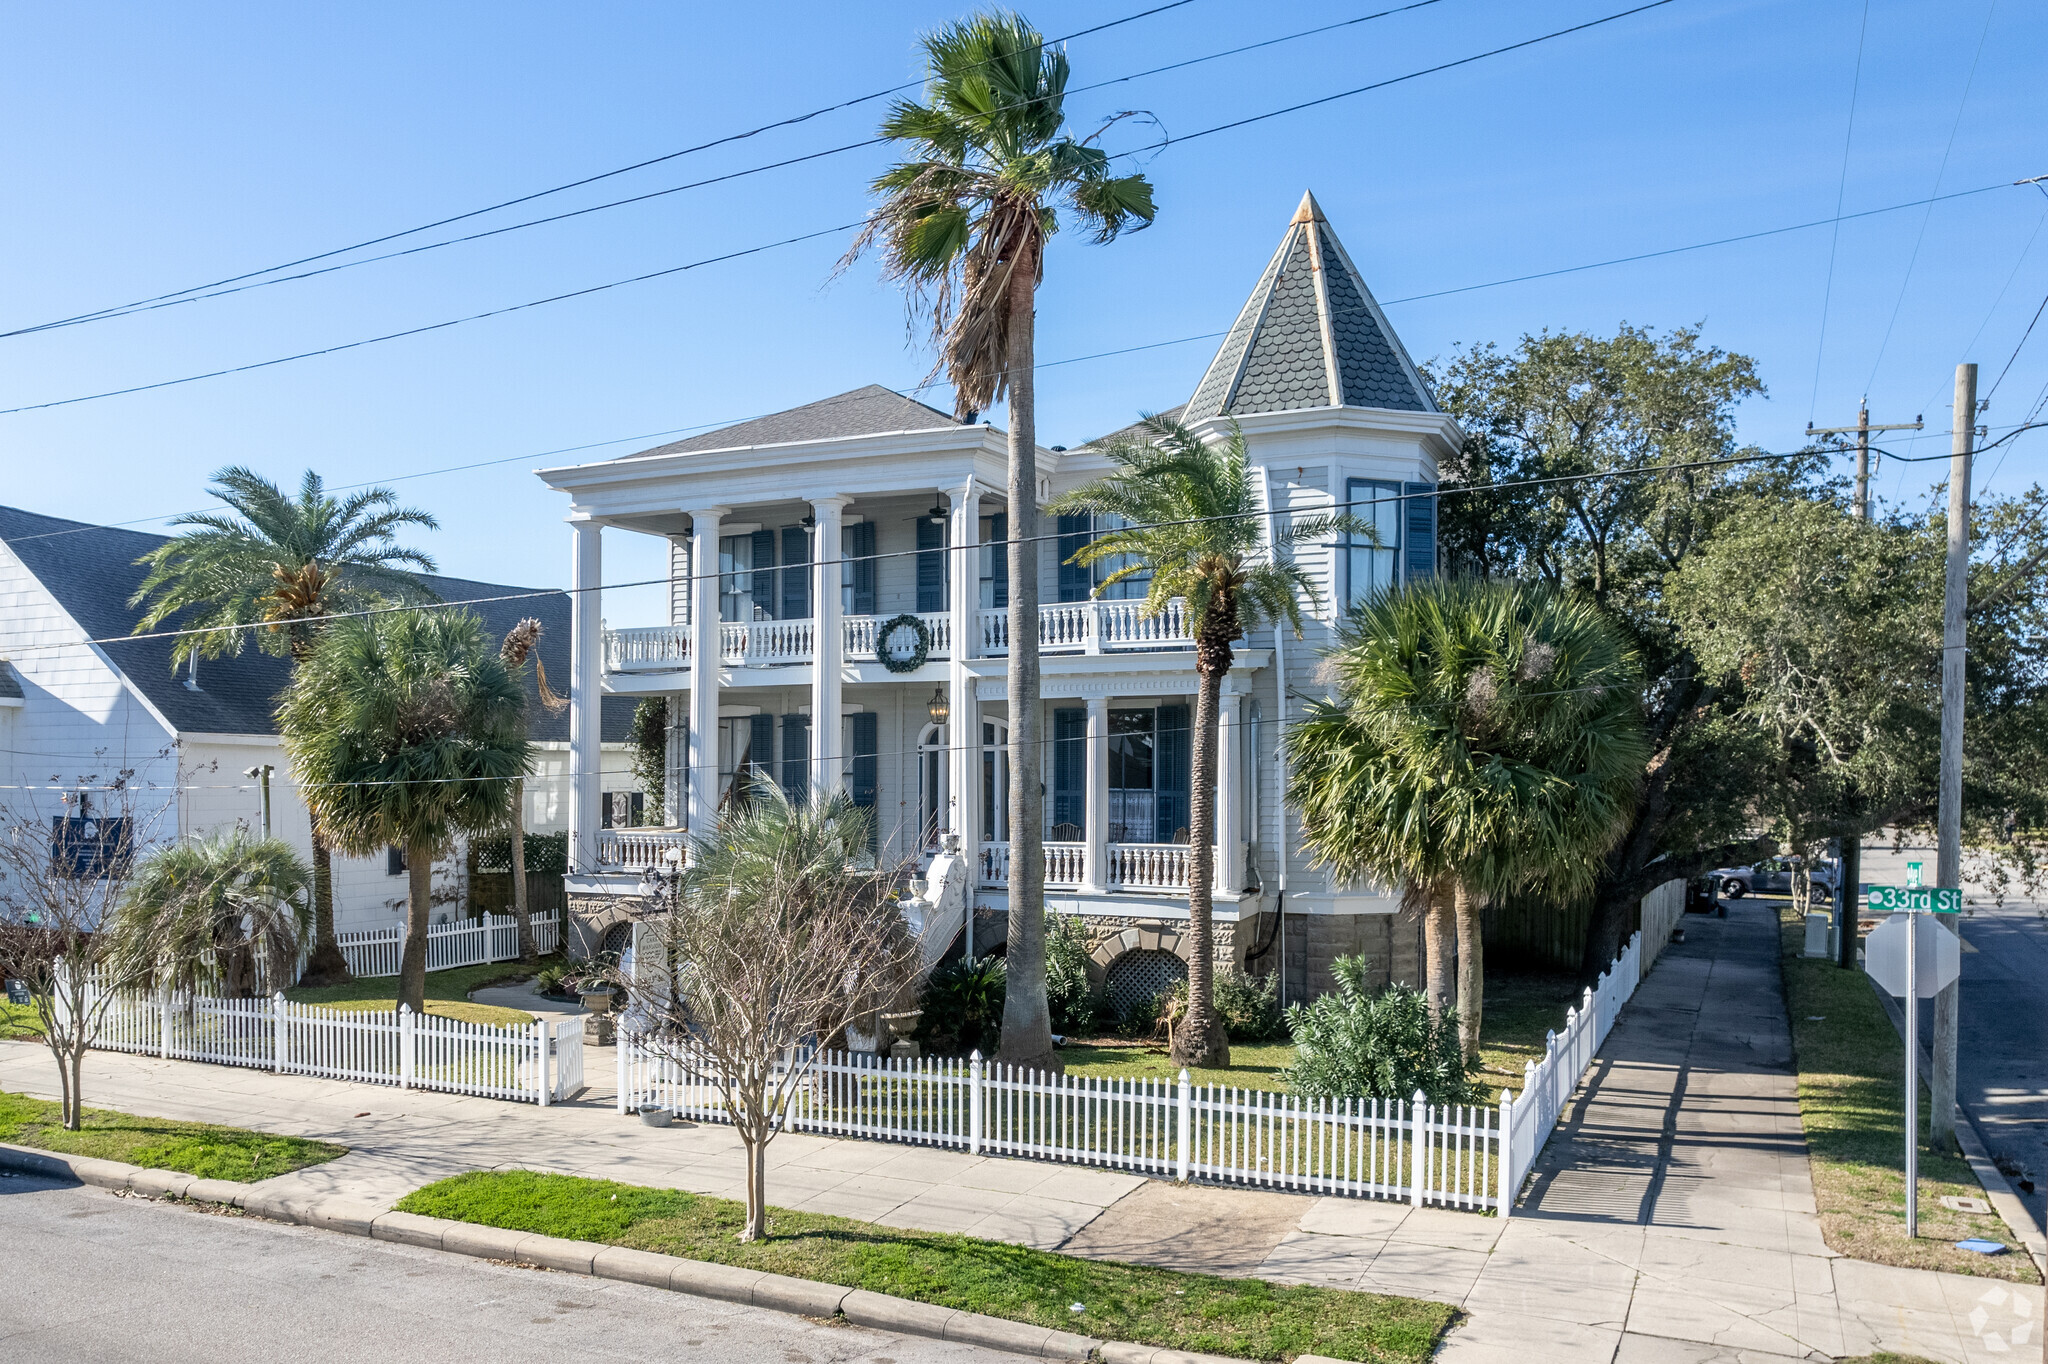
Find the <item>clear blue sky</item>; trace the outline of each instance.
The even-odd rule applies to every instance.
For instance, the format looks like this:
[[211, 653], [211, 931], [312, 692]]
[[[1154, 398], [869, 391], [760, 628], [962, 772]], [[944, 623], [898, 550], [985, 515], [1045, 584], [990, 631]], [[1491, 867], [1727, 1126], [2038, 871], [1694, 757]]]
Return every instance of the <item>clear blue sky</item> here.
[[[2048, 11], [2021, 2], [1872, 0], [1843, 180], [1863, 0], [1679, 0], [1662, 8], [1502, 57], [1167, 149], [1148, 161], [1161, 211], [1155, 228], [1101, 249], [1073, 233], [1055, 244], [1040, 308], [1040, 356], [1056, 360], [1225, 328], [1308, 187], [1383, 301], [1824, 217], [2004, 182], [2048, 172], [2048, 90], [2038, 78]], [[0, 324], [32, 324], [267, 266], [645, 158], [916, 76], [914, 36], [964, 9], [895, 0], [853, 5], [9, 5]], [[739, 420], [874, 381], [907, 390], [925, 378], [931, 357], [907, 339], [900, 300], [867, 263], [832, 278], [842, 239], [829, 238], [598, 295], [319, 359], [132, 396], [0, 417], [1, 500], [57, 515], [119, 523], [202, 506], [209, 472], [240, 461], [290, 483], [309, 465], [346, 484], [495, 459], [510, 463], [394, 484], [444, 523], [422, 542], [450, 573], [556, 585], [568, 577], [565, 505], [527, 470], [639, 448], [655, 438], [542, 459], [542, 451]], [[2048, 287], [2048, 195], [2026, 187], [1843, 224], [1822, 345], [1829, 229], [1389, 307], [1418, 359], [1539, 329], [1702, 324], [1709, 342], [1756, 356], [1771, 392], [1742, 411], [1742, 435], [1772, 449], [1796, 445], [1806, 422], [1847, 423], [1867, 390], [1876, 419], [1947, 423], [1952, 365], [1979, 360], [1987, 389]], [[537, 298], [858, 219], [883, 153], [873, 148], [482, 242], [131, 318], [0, 340], [0, 406], [13, 407], [247, 363]], [[1176, 136], [1616, 12], [1628, 0], [1443, 0], [1414, 12], [1074, 97], [1077, 124], [1140, 108]], [[1195, 2], [1071, 44], [1077, 85], [1383, 9], [1384, 4]], [[1045, 370], [1040, 382], [1040, 438], [1073, 444], [1187, 396], [1215, 343], [1198, 341]], [[869, 136], [880, 106], [869, 104], [480, 220], [472, 229], [655, 189]], [[2018, 422], [2048, 383], [2046, 319], [1982, 420]], [[1062, 0], [1026, 10], [1051, 35], [1148, 7]], [[2012, 489], [2043, 475], [2046, 432], [2021, 437], [1998, 464], [1994, 486]], [[608, 536], [608, 579], [660, 573], [658, 556]], [[1887, 497], [1923, 494], [1935, 469], [1888, 464], [1880, 484]], [[659, 609], [639, 594], [607, 608], [628, 621]], [[1130, 122], [1109, 135], [1119, 149], [1156, 136]]]

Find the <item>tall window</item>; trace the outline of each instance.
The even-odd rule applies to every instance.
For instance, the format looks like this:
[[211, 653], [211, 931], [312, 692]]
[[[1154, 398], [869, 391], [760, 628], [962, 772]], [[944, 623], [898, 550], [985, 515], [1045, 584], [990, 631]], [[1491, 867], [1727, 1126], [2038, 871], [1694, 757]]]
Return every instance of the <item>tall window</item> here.
[[1008, 841], [1008, 824], [1009, 756], [1007, 746], [1007, 725], [999, 721], [984, 721], [982, 725], [981, 786], [982, 811], [981, 836], [986, 841]]
[[1002, 609], [1007, 607], [1009, 594], [1007, 540], [1007, 516], [1003, 513], [980, 518], [981, 544], [977, 552], [979, 563], [979, 605], [981, 609]]
[[720, 537], [720, 619], [728, 623], [753, 620], [753, 538], [747, 535]]
[[916, 582], [917, 612], [932, 613], [947, 610], [946, 591], [950, 556], [945, 553], [948, 526], [946, 521], [922, 516], [916, 520]]
[[1347, 479], [1346, 487], [1347, 512], [1372, 526], [1375, 535], [1347, 532], [1339, 552], [1343, 560], [1344, 598], [1347, 605], [1369, 600], [1397, 585], [1403, 520], [1402, 484], [1383, 480]]
[[1152, 709], [1113, 709], [1109, 712], [1108, 763], [1108, 837], [1111, 842], [1185, 843], [1189, 838], [1190, 750], [1189, 709], [1186, 705], [1167, 705]]
[[[1085, 513], [1061, 515], [1057, 524], [1059, 565], [1058, 588], [1060, 602], [1076, 602], [1088, 599], [1128, 560], [1118, 556], [1085, 566], [1069, 562], [1076, 553], [1102, 532], [1127, 526], [1128, 520], [1115, 516], [1105, 516], [1098, 520]], [[1102, 591], [1102, 598], [1108, 600], [1139, 600], [1148, 594], [1151, 578], [1150, 572], [1141, 572], [1128, 577]]]
[[847, 615], [871, 615], [876, 613], [876, 599], [875, 523], [863, 520], [844, 527], [842, 542], [842, 612]]

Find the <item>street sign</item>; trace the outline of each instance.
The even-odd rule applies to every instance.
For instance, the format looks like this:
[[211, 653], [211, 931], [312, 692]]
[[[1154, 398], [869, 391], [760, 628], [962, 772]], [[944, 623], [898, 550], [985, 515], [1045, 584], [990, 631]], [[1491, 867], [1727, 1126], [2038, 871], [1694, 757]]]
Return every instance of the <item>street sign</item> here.
[[1909, 912], [1884, 921], [1865, 938], [1866, 970], [1873, 981], [1891, 995], [1905, 997], [1908, 989], [1908, 943], [1916, 943], [1917, 950], [1911, 978], [1918, 998], [1931, 998], [1960, 976], [1960, 938], [1924, 914]]
[[1868, 908], [1873, 912], [1888, 913], [1914, 911], [1925, 913], [1960, 913], [1962, 908], [1962, 891], [1951, 887], [1929, 888], [1909, 885], [1905, 887], [1872, 885], [1868, 890]]

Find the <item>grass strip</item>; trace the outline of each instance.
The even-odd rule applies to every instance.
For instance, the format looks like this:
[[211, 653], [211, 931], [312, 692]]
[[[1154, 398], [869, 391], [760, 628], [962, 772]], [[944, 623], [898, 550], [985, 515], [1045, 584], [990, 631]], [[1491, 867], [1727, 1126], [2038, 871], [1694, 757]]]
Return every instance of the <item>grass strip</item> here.
[[[517, 1009], [471, 1003], [469, 993], [487, 986], [530, 978], [541, 966], [559, 959], [547, 957], [532, 965], [515, 962], [493, 963], [426, 973], [425, 982], [426, 1013], [444, 1017], [499, 1026], [531, 1025], [534, 1015]], [[285, 992], [288, 999], [301, 1003], [340, 1009], [387, 1011], [395, 1009], [396, 977], [373, 977], [355, 979], [337, 986], [295, 987]]]
[[837, 1217], [771, 1209], [770, 1237], [754, 1244], [735, 1240], [745, 1209], [731, 1200], [607, 1181], [515, 1170], [462, 1174], [419, 1189], [396, 1205], [404, 1212], [640, 1249], [829, 1283], [1115, 1340], [1256, 1359], [1282, 1359], [1313, 1352], [1377, 1364], [1428, 1359], [1456, 1310], [1439, 1303], [1310, 1286], [1293, 1287], [1079, 1258], [953, 1234], [898, 1229]]
[[2009, 1242], [2011, 1232], [1995, 1214], [1963, 1214], [1941, 1206], [1942, 1196], [1984, 1197], [1984, 1191], [1952, 1141], [1939, 1148], [1925, 1140], [1928, 1095], [1922, 1083], [1919, 1161], [1919, 1237], [1908, 1240], [1904, 1227], [1904, 1045], [1863, 972], [1802, 956], [1804, 922], [1787, 910], [1781, 912], [1781, 964], [1793, 1035], [1801, 1112], [1810, 1154], [1816, 1202], [1826, 1244], [1840, 1254], [1871, 1262], [2030, 1283], [2041, 1280], [2023, 1247], [1993, 1257], [1954, 1249], [1954, 1242], [1971, 1236]]
[[323, 1142], [200, 1123], [137, 1116], [87, 1107], [79, 1132], [63, 1128], [59, 1103], [0, 1091], [0, 1141], [62, 1154], [114, 1160], [149, 1168], [171, 1170], [202, 1177], [249, 1182], [328, 1162], [346, 1153], [347, 1148]]

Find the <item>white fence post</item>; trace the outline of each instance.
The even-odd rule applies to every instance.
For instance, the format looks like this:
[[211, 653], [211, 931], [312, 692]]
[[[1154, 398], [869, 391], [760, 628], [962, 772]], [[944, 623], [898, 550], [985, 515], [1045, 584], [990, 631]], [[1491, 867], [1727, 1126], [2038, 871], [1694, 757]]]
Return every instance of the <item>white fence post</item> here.
[[1516, 1176], [1513, 1138], [1514, 1100], [1513, 1093], [1504, 1087], [1500, 1094], [1498, 1136], [1496, 1144], [1499, 1158], [1499, 1186], [1497, 1198], [1498, 1215], [1504, 1219], [1510, 1216], [1519, 1181]]
[[171, 994], [168, 981], [159, 984], [158, 992], [159, 1042], [159, 1059], [168, 1059], [170, 1054], [171, 1020]]
[[414, 1016], [409, 1006], [401, 1002], [398, 1011], [399, 1057], [399, 1086], [402, 1090], [410, 1088], [414, 1073], [415, 1054], [414, 1047]]
[[550, 1090], [548, 1069], [550, 1045], [547, 1019], [537, 1019], [532, 1026], [537, 1052], [537, 1062], [536, 1071], [539, 1084], [538, 1095], [539, 1107], [548, 1107]]
[[1428, 1164], [1426, 1151], [1427, 1103], [1425, 1093], [1419, 1089], [1413, 1095], [1410, 1109], [1411, 1127], [1411, 1206], [1418, 1208], [1423, 1207]]
[[1178, 1086], [1177, 1180], [1184, 1184], [1189, 1181], [1193, 1145], [1192, 1088], [1188, 1071], [1182, 1068], [1179, 1075]]
[[978, 1049], [971, 1053], [969, 1068], [969, 1152], [978, 1155], [982, 1151], [984, 1124], [984, 1104], [983, 1081], [985, 1062]]
[[628, 1111], [628, 1055], [633, 1045], [629, 1034], [621, 1030], [616, 1037], [615, 1054], [616, 1088], [616, 1107], [618, 1115], [625, 1115]]
[[288, 1029], [287, 1018], [287, 1002], [283, 992], [274, 992], [272, 999], [273, 1013], [273, 1069], [275, 1073], [283, 1073], [286, 1061]]

